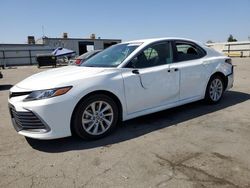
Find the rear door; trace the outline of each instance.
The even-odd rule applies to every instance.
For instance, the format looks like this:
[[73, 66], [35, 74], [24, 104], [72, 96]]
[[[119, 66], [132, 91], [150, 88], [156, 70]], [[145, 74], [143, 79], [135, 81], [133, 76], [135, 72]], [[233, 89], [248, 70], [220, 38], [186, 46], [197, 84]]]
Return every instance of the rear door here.
[[203, 64], [203, 59], [202, 59], [206, 54], [206, 52], [200, 47], [194, 43], [193, 42], [185, 41], [176, 41], [173, 43], [174, 57], [174, 63], [171, 64], [170, 67], [171, 70], [179, 70], [180, 72], [180, 100], [183, 100], [195, 98], [202, 96], [204, 93], [204, 88], [206, 88], [206, 70]]

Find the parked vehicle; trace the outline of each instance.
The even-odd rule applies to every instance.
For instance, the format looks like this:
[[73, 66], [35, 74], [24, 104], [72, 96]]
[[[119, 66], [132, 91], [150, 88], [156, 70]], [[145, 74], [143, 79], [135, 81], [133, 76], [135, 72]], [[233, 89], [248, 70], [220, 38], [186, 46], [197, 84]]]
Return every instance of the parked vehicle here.
[[3, 77], [3, 75], [0, 70], [0, 79], [4, 78]]
[[69, 63], [67, 64], [72, 65], [79, 65], [83, 63], [85, 61], [97, 54], [103, 50], [93, 50], [88, 52], [87, 52], [81, 55], [74, 59], [69, 60]]
[[162, 38], [160, 39], [152, 39], [127, 42], [115, 45], [101, 52], [89, 59], [79, 66], [69, 66], [36, 74], [22, 81], [11, 88], [9, 99], [10, 114], [15, 128], [21, 135], [38, 139], [51, 139], [69, 136], [74, 132], [83, 139], [97, 139], [105, 136], [115, 129], [120, 122], [140, 116], [170, 108], [203, 99], [212, 104], [218, 103], [221, 99], [225, 91], [233, 86], [233, 67], [231, 63], [231, 59], [197, 42], [191, 40], [178, 38]]

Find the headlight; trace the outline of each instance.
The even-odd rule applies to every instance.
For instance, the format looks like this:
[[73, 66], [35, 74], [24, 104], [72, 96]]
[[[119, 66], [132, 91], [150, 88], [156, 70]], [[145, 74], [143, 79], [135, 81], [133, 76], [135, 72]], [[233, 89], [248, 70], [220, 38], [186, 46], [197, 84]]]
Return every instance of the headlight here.
[[57, 88], [44, 90], [34, 91], [27, 96], [24, 100], [24, 101], [28, 101], [44, 99], [53, 97], [62, 95], [68, 92], [72, 87], [73, 86], [69, 86], [67, 87]]

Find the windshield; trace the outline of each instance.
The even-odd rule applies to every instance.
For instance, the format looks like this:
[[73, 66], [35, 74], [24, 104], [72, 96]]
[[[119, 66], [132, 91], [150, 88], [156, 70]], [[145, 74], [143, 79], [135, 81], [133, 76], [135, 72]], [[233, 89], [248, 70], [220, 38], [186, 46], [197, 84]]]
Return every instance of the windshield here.
[[126, 43], [124, 44], [119, 44], [112, 46], [101, 52], [84, 62], [81, 66], [92, 67], [116, 67], [119, 65], [133, 52], [141, 43]]
[[83, 54], [76, 58], [77, 59], [84, 59], [84, 60], [97, 53], [101, 51], [93, 50], [88, 52], [87, 52]]

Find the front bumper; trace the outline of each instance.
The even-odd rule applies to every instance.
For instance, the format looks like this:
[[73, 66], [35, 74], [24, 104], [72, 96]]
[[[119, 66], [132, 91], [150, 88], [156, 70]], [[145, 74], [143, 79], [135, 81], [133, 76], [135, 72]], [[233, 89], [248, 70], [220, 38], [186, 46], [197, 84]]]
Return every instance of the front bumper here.
[[27, 112], [18, 112], [13, 105], [9, 104], [9, 110], [11, 117], [11, 118], [13, 125], [17, 132], [21, 131], [36, 132], [42, 133], [49, 132], [50, 130], [50, 128], [38, 115], [31, 111], [27, 110]]
[[[28, 96], [23, 96], [13, 97], [9, 99], [9, 105], [12, 122], [14, 127], [18, 133], [24, 136], [33, 138], [38, 139], [53, 139], [71, 136], [71, 131], [70, 127], [71, 117], [74, 107], [74, 103], [71, 99], [64, 96], [60, 96], [53, 98], [33, 101], [23, 102], [23, 99]], [[15, 117], [20, 114], [23, 115], [30, 115], [30, 119], [25, 116], [26, 119], [20, 119], [20, 117]], [[27, 124], [22, 124], [35, 119], [36, 119], [36, 123], [32, 123], [28, 124], [32, 127], [27, 127]], [[41, 126], [40, 129], [36, 127], [37, 125]]]

